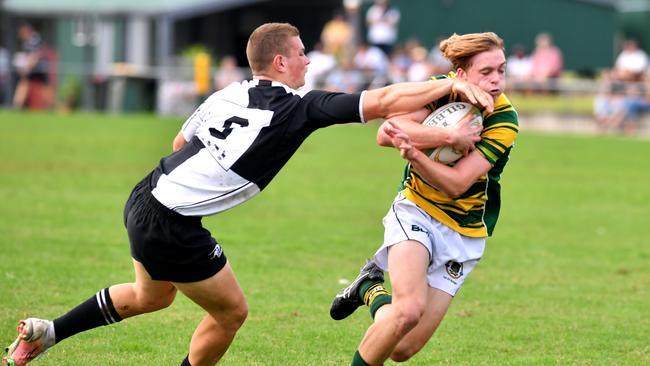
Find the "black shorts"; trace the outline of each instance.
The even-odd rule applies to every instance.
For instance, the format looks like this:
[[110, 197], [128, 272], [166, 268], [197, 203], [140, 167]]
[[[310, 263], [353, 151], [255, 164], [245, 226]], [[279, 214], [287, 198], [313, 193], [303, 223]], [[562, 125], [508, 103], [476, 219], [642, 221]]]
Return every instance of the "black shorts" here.
[[151, 173], [132, 190], [124, 210], [124, 221], [130, 241], [132, 257], [141, 263], [154, 280], [159, 280], [177, 282], [194, 282], [206, 279], [219, 272], [226, 264], [226, 257], [217, 241], [212, 237], [209, 231], [202, 226], [201, 217], [184, 216], [173, 211], [164, 206], [152, 195], [150, 185]]

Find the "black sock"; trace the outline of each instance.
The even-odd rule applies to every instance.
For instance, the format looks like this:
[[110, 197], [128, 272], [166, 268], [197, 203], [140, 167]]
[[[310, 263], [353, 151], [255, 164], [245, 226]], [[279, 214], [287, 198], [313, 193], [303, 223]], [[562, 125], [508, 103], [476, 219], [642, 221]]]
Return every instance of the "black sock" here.
[[189, 353], [184, 360], [182, 362], [180, 366], [192, 366], [189, 361]]
[[69, 337], [81, 332], [101, 326], [113, 324], [122, 320], [114, 307], [110, 297], [108, 288], [105, 288], [64, 315], [54, 320], [55, 342], [57, 343]]

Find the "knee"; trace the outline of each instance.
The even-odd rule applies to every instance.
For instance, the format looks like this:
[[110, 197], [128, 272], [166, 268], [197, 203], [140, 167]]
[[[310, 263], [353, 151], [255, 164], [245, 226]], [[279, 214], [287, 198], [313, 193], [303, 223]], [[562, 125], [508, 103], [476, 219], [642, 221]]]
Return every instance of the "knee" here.
[[232, 307], [227, 311], [223, 313], [218, 315], [217, 319], [220, 324], [225, 328], [235, 332], [242, 326], [247, 318], [248, 314], [248, 304], [244, 301]]
[[175, 298], [177, 291], [174, 287], [170, 291], [162, 295], [154, 297], [149, 296], [143, 297], [138, 297], [138, 306], [142, 313], [152, 312], [166, 308], [170, 306], [173, 302]]
[[234, 326], [238, 329], [243, 325], [248, 316], [248, 306], [246, 302], [244, 302], [238, 306], [233, 313], [232, 317]]
[[422, 347], [413, 344], [407, 345], [400, 344], [393, 350], [389, 358], [395, 362], [405, 362], [415, 355]]
[[396, 313], [396, 331], [398, 334], [399, 338], [404, 336], [417, 325], [424, 311], [424, 306], [416, 302], [407, 302], [409, 303], [398, 304], [394, 304], [394, 308]]

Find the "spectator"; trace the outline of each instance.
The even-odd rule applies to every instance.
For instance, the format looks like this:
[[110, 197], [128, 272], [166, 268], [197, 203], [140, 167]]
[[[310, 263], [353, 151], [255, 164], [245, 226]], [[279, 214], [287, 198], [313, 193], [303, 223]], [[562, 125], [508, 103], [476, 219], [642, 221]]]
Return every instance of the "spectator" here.
[[431, 49], [428, 56], [429, 60], [432, 70], [432, 75], [445, 75], [453, 70], [453, 66], [451, 62], [444, 56], [440, 50], [439, 45], [446, 37], [437, 37], [435, 45]]
[[353, 59], [354, 68], [355, 67], [363, 72], [367, 83], [364, 88], [372, 88], [385, 85], [387, 81], [386, 77], [389, 65], [389, 60], [385, 53], [380, 49], [378, 47], [369, 45], [361, 42]]
[[41, 37], [29, 24], [22, 24], [17, 32], [22, 43], [22, 51], [17, 54], [14, 62], [18, 72], [18, 81], [14, 95], [14, 107], [18, 108], [41, 109], [45, 109], [52, 106], [54, 99], [54, 83], [56, 56], [52, 50], [43, 44]]
[[398, 39], [398, 27], [400, 19], [400, 11], [395, 7], [391, 6], [389, 0], [375, 0], [373, 5], [369, 8], [366, 14], [366, 21], [368, 28], [367, 39], [369, 44], [380, 48], [387, 56], [391, 55], [394, 46]]
[[507, 62], [506, 74], [509, 79], [514, 85], [515, 89], [521, 88], [531, 77], [532, 65], [531, 58], [526, 53], [525, 47], [521, 44], [515, 44], [512, 50], [512, 54], [508, 57]]
[[0, 106], [4, 105], [6, 101], [9, 97], [6, 92], [7, 85], [10, 81], [10, 69], [9, 52], [4, 48], [0, 47]]
[[361, 90], [363, 85], [365, 85], [365, 81], [364, 74], [358, 69], [354, 68], [352, 60], [349, 58], [345, 58], [341, 60], [339, 67], [332, 70], [327, 76], [325, 80], [325, 90], [333, 92], [338, 92], [353, 93]]
[[642, 115], [650, 112], [650, 78], [645, 83], [639, 82], [629, 82], [616, 79], [614, 73], [608, 75], [608, 80], [603, 84], [604, 88], [595, 99], [594, 104], [594, 112], [599, 129], [603, 132], [624, 132], [630, 134], [636, 132]]
[[624, 41], [621, 53], [617, 56], [613, 72], [616, 79], [623, 81], [632, 81], [637, 82], [641, 80], [649, 64], [648, 56], [644, 50], [640, 49], [636, 40], [634, 39], [628, 39]]
[[305, 77], [305, 84], [303, 87], [304, 90], [309, 90], [321, 88], [325, 78], [330, 71], [336, 67], [337, 61], [335, 57], [331, 54], [324, 52], [322, 44], [320, 42], [315, 45], [313, 50], [306, 55], [311, 60]]
[[230, 84], [234, 82], [239, 82], [244, 80], [246, 76], [242, 70], [238, 67], [236, 59], [232, 55], [228, 55], [223, 57], [217, 70], [214, 75], [215, 89], [220, 90], [224, 88]]
[[399, 82], [403, 82], [407, 80], [407, 73], [409, 69], [413, 62], [410, 54], [405, 46], [398, 46], [393, 52], [390, 58], [390, 61], [388, 75], [391, 83]]
[[339, 61], [344, 58], [350, 56], [352, 47], [354, 32], [352, 27], [346, 18], [344, 13], [337, 11], [332, 19], [326, 23], [321, 33], [321, 42], [323, 46], [323, 52], [333, 55]]
[[625, 114], [624, 108], [625, 92], [625, 85], [626, 84], [609, 79], [604, 82], [598, 94], [594, 100], [594, 114], [596, 121], [599, 130], [605, 132], [620, 124], [624, 118]]
[[541, 88], [548, 88], [553, 86], [552, 82], [560, 76], [563, 68], [563, 57], [561, 51], [553, 43], [552, 37], [546, 33], [539, 33], [535, 40], [535, 49], [531, 56], [531, 76], [533, 81]]
[[428, 54], [427, 49], [423, 47], [416, 47], [411, 50], [411, 57], [413, 62], [409, 68], [407, 74], [407, 81], [423, 81], [429, 79], [432, 74], [430, 65], [427, 58]]
[[650, 82], [646, 82], [645, 84], [639, 83], [635, 83], [630, 85], [631, 90], [630, 91], [624, 100], [623, 105], [625, 114], [623, 119], [617, 127], [627, 134], [633, 134], [638, 130], [641, 116], [650, 112]]

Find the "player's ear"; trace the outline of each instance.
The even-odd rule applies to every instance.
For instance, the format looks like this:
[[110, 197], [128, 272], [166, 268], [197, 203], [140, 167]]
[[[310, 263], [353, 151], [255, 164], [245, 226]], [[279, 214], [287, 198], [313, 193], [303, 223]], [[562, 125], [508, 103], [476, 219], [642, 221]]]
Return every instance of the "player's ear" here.
[[286, 70], [286, 61], [284, 56], [280, 54], [278, 54], [274, 56], [272, 63], [273, 68], [278, 71], [282, 72]]
[[461, 79], [465, 80], [467, 78], [467, 74], [463, 68], [458, 67], [456, 71], [456, 74], [459, 79]]

